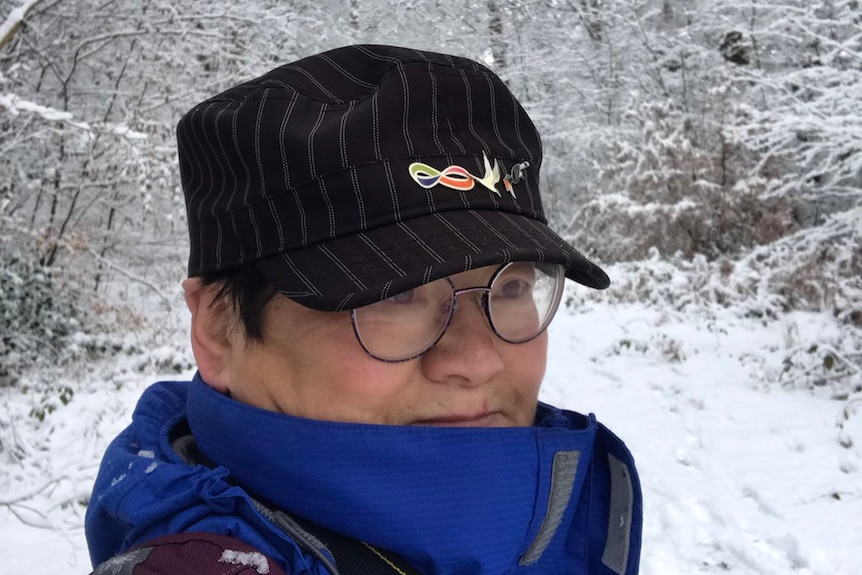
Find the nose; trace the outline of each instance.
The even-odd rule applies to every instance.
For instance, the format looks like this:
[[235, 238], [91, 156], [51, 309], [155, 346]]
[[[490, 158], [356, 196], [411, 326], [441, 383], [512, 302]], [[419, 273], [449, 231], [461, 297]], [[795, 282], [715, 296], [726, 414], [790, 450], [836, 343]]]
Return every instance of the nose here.
[[492, 332], [482, 305], [482, 294], [477, 291], [473, 293], [464, 293], [473, 290], [466, 290], [458, 296], [458, 304], [449, 326], [440, 341], [421, 358], [423, 372], [429, 380], [440, 382], [450, 382], [467, 386], [481, 385], [491, 379], [504, 368], [504, 363], [498, 346], [507, 345]]

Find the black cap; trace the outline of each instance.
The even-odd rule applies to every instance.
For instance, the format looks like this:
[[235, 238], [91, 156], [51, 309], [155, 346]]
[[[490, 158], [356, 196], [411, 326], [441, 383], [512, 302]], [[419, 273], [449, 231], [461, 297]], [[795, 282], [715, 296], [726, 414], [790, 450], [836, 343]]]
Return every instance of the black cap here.
[[230, 89], [194, 107], [178, 124], [179, 161], [188, 214], [191, 244], [190, 277], [255, 264], [280, 292], [313, 309], [334, 311], [358, 307], [439, 278], [478, 267], [515, 261], [543, 261], [564, 264], [567, 278], [600, 290], [610, 285], [606, 274], [548, 227], [540, 197], [541, 141], [532, 121], [502, 81], [485, 66], [465, 58], [388, 46], [357, 45], [336, 49], [281, 66], [259, 78]]

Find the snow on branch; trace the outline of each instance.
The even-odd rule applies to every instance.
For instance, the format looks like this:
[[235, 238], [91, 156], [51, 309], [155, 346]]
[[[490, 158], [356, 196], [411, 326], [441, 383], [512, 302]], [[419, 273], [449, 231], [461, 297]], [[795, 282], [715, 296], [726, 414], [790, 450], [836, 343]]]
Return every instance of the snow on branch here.
[[6, 45], [15, 33], [19, 30], [26, 15], [40, 0], [24, 0], [20, 6], [12, 10], [0, 26], [0, 50]]
[[0, 110], [4, 110], [15, 117], [23, 112], [35, 114], [48, 121], [63, 123], [75, 128], [88, 132], [119, 136], [129, 140], [141, 140], [147, 138], [146, 134], [136, 131], [124, 124], [104, 123], [93, 125], [85, 122], [75, 121], [72, 113], [63, 111], [25, 100], [13, 94], [0, 94]]
[[0, 94], [0, 108], [4, 109], [13, 116], [17, 116], [20, 112], [28, 112], [36, 114], [49, 121], [72, 122], [73, 116], [71, 113], [62, 111], [24, 100], [13, 94]]

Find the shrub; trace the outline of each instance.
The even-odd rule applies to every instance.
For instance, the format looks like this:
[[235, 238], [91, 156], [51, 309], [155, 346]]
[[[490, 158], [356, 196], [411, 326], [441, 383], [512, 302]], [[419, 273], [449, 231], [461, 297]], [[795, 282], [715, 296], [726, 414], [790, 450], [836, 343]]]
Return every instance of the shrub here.
[[70, 337], [83, 329], [87, 321], [87, 294], [61, 269], [47, 267], [41, 264], [37, 250], [33, 248], [34, 238], [14, 225], [14, 221], [7, 217], [0, 220], [0, 323], [3, 327], [0, 333], [0, 386], [8, 386], [16, 383], [23, 370], [32, 365], [56, 365], [64, 359], [64, 350]]
[[597, 184], [597, 196], [581, 208], [573, 221], [576, 234], [571, 240], [600, 260], [608, 262], [640, 260], [648, 257], [652, 249], [689, 258], [699, 254], [711, 260], [738, 253], [747, 248], [772, 242], [796, 230], [797, 205], [789, 199], [763, 196], [769, 181], [761, 176], [744, 176], [749, 159], [742, 148], [734, 145], [725, 137], [722, 126], [697, 123], [669, 104], [643, 104], [634, 115], [641, 128], [639, 141], [633, 143], [619, 142], [612, 160], [604, 166]]

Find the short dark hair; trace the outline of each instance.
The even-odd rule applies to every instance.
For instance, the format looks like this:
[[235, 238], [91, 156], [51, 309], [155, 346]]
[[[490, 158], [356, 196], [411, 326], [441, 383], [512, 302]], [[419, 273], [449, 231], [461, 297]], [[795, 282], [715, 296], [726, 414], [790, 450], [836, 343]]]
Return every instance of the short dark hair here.
[[263, 311], [268, 302], [278, 293], [276, 289], [265, 277], [254, 264], [236, 268], [204, 274], [199, 277], [203, 286], [221, 285], [211, 305], [226, 304], [232, 306], [245, 332], [246, 337], [251, 341], [263, 341]]

